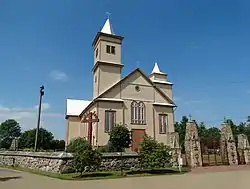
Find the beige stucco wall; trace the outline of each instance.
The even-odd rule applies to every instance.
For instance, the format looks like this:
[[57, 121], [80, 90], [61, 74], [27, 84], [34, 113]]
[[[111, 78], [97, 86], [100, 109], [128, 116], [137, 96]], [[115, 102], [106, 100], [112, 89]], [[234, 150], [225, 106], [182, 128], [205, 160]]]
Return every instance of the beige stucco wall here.
[[[96, 64], [96, 62], [101, 61], [106, 62], [121, 63], [122, 48], [121, 43], [122, 41], [118, 39], [105, 37], [106, 36], [100, 36], [100, 37], [97, 42], [95, 47], [94, 48], [94, 64]], [[106, 53], [106, 45], [115, 46], [115, 54], [110, 54]], [[98, 47], [98, 55], [96, 58], [96, 50]]]
[[[118, 103], [102, 102], [102, 106], [101, 111], [99, 109], [98, 114], [102, 120], [99, 124], [103, 125], [98, 127], [98, 145], [105, 145], [108, 140], [108, 135], [104, 133], [104, 120], [105, 110], [110, 108], [116, 110], [116, 123], [123, 122], [123, 117], [124, 115], [125, 124], [131, 129], [145, 129], [147, 134], [151, 136], [156, 138], [158, 141], [166, 143], [167, 141], [167, 134], [159, 134], [159, 114], [163, 113], [168, 114], [168, 126], [167, 130], [170, 132], [174, 132], [174, 113], [172, 107], [162, 106], [154, 106], [153, 103], [170, 103], [156, 90], [155, 90], [153, 86], [138, 72], [119, 85], [115, 87], [101, 98], [107, 98], [124, 99], [123, 107], [122, 103]], [[131, 110], [130, 105], [133, 100], [143, 101], [146, 107], [146, 125], [137, 125], [131, 124]], [[140, 90], [138, 93], [135, 89], [136, 84], [140, 86]]]
[[80, 124], [80, 120], [79, 117], [77, 117], [69, 116], [66, 121], [67, 127], [66, 146], [67, 145], [68, 145], [72, 139], [74, 139], [78, 137], [87, 137], [86, 132], [87, 134], [87, 124], [81, 123]]
[[99, 121], [96, 125], [96, 128], [99, 130], [96, 130], [96, 134], [97, 138], [96, 137], [95, 145], [100, 146], [107, 144], [109, 137], [108, 133], [106, 133], [104, 132], [105, 126], [105, 111], [108, 110], [115, 110], [116, 112], [116, 116], [115, 121], [117, 124], [122, 123], [123, 123], [123, 103], [119, 102], [114, 102], [100, 101], [96, 103], [97, 107], [98, 117], [99, 115]]
[[[102, 96], [102, 98], [108, 98], [123, 99], [123, 102], [101, 101], [96, 102], [88, 111], [97, 112], [99, 119], [99, 123], [93, 123], [93, 134], [92, 132], [93, 139], [92, 141], [94, 146], [102, 146], [108, 143], [109, 137], [108, 133], [104, 133], [105, 123], [105, 110], [116, 110], [116, 123], [123, 123], [127, 125], [129, 129], [145, 129], [147, 134], [153, 137], [160, 142], [167, 143], [167, 134], [159, 134], [159, 114], [168, 114], [168, 125], [167, 132], [174, 132], [174, 113], [172, 107], [162, 106], [156, 106], [152, 103], [170, 103], [139, 73], [141, 72], [137, 72], [129, 78], [125, 81], [115, 87], [109, 92]], [[87, 124], [81, 123], [79, 119], [69, 117], [67, 121], [68, 130], [68, 134], [67, 141], [80, 136], [83, 137], [87, 137], [88, 131]], [[132, 100], [143, 101], [146, 107], [146, 124], [142, 125], [137, 125], [131, 124], [131, 104]], [[140, 86], [140, 91], [136, 91], [134, 87], [138, 85]]]
[[121, 80], [121, 67], [118, 66], [106, 65], [107, 64], [103, 65], [101, 63], [95, 71], [94, 76], [94, 88], [93, 86], [94, 94], [94, 98], [105, 91], [116, 83]]

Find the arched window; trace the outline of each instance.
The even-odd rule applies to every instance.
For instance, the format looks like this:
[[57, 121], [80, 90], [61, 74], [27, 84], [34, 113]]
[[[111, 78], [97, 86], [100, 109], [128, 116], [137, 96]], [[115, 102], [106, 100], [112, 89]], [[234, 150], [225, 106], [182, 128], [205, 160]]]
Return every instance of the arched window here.
[[131, 104], [131, 123], [134, 124], [144, 124], [146, 123], [145, 119], [146, 121], [145, 111], [146, 113], [145, 108], [145, 104], [143, 102], [139, 102], [133, 101]]

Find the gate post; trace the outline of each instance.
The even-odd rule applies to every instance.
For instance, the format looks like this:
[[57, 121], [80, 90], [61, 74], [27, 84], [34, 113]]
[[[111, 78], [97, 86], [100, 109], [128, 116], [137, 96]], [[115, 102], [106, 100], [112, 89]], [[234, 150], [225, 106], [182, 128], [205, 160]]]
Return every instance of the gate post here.
[[238, 137], [238, 146], [237, 144], [238, 148], [237, 149], [241, 160], [242, 158], [244, 162], [242, 163], [247, 164], [249, 164], [250, 162], [250, 158], [249, 154], [250, 150], [249, 142], [247, 136], [244, 134], [240, 134], [236, 137]]
[[186, 125], [185, 144], [185, 151], [187, 158], [187, 163], [190, 168], [200, 167], [202, 166], [202, 162], [201, 149], [200, 142], [198, 134], [197, 126], [195, 122], [193, 121], [188, 121]]
[[167, 142], [171, 149], [172, 159], [172, 166], [174, 167], [178, 167], [178, 157], [182, 156], [181, 155], [181, 150], [179, 144], [179, 134], [176, 132], [171, 132], [173, 133], [168, 133], [168, 138], [167, 136], [168, 141]]
[[[223, 154], [221, 155], [226, 156], [227, 156], [229, 165], [238, 165], [238, 162], [237, 153], [235, 141], [232, 132], [231, 127], [228, 123], [224, 122], [222, 125], [221, 132], [221, 149]], [[225, 153], [226, 151], [226, 155]]]

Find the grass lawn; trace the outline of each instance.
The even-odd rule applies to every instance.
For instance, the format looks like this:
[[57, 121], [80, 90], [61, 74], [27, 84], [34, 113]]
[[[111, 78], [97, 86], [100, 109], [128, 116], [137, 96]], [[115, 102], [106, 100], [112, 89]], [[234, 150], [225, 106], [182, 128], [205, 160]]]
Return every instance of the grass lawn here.
[[184, 167], [183, 166], [182, 171], [181, 173], [175, 168], [158, 169], [144, 170], [138, 170], [124, 171], [123, 175], [121, 175], [121, 172], [100, 172], [84, 173], [81, 177], [79, 173], [62, 174], [58, 173], [46, 172], [37, 170], [33, 170], [25, 168], [17, 167], [3, 167], [6, 168], [13, 169], [15, 170], [27, 172], [35, 174], [37, 174], [54, 178], [65, 180], [87, 180], [106, 179], [111, 179], [129, 177], [151, 176], [162, 175], [164, 175], [183, 174], [188, 172], [188, 169]]

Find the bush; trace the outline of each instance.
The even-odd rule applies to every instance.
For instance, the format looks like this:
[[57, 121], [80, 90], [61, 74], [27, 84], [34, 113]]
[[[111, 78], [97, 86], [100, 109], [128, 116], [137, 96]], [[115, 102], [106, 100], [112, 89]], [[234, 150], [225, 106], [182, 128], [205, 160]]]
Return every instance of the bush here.
[[109, 141], [108, 144], [107, 144], [103, 146], [101, 146], [97, 148], [98, 152], [103, 153], [116, 152], [115, 146], [114, 148], [113, 146]]
[[110, 133], [109, 144], [109, 149], [114, 151], [115, 152], [123, 152], [125, 148], [129, 148], [130, 142], [131, 144], [130, 132], [126, 126], [127, 125], [123, 125], [119, 124], [112, 129]]
[[101, 155], [98, 151], [93, 149], [91, 145], [89, 145], [85, 138], [78, 138], [76, 139], [71, 141], [67, 149], [67, 151], [73, 153], [74, 157], [73, 158], [73, 165], [76, 170], [82, 175], [83, 172], [93, 168], [96, 169], [98, 169], [101, 163]]
[[139, 155], [141, 163], [142, 168], [150, 169], [155, 168], [163, 168], [167, 166], [170, 162], [172, 157], [171, 158], [170, 148], [163, 144], [164, 143], [159, 143], [155, 140], [152, 138], [148, 136], [145, 136], [143, 141], [141, 144], [139, 151]]

